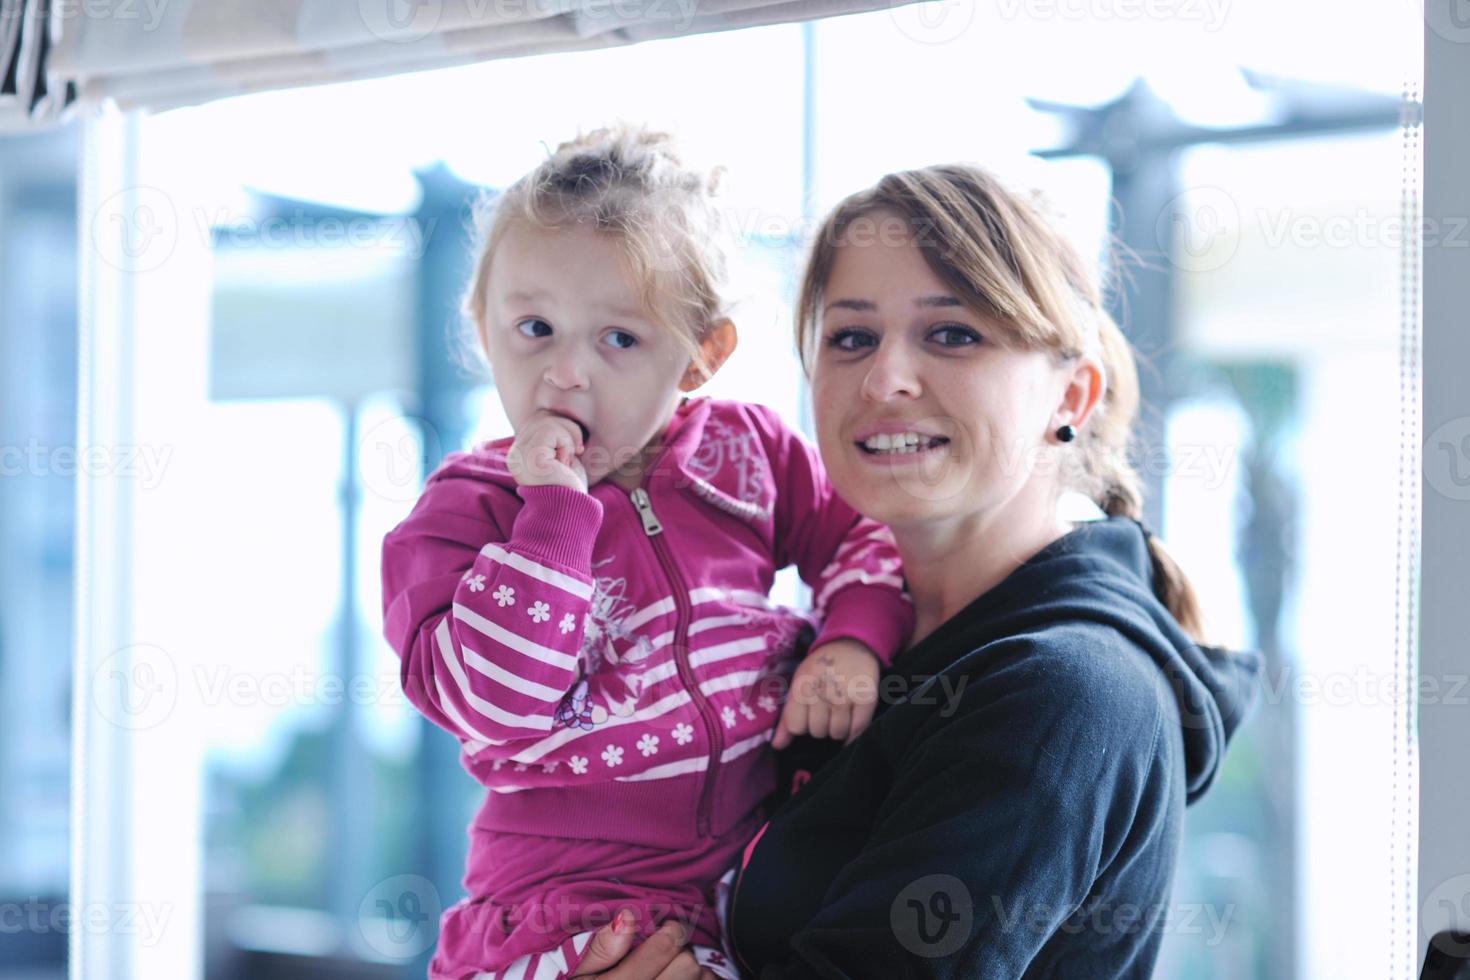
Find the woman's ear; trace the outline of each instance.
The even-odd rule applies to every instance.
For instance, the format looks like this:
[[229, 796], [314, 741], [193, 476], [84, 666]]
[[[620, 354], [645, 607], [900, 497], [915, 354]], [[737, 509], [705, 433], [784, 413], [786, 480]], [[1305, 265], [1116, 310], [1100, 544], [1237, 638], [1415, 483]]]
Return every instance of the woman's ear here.
[[726, 318], [718, 321], [712, 325], [701, 340], [699, 346], [706, 368], [697, 363], [691, 363], [679, 385], [680, 390], [686, 392], [695, 390], [712, 377], [734, 351], [739, 340], [733, 320]]
[[1052, 421], [1053, 428], [1068, 424], [1080, 429], [1104, 394], [1106, 387], [1106, 380], [1100, 362], [1092, 355], [1084, 355], [1073, 364], [1063, 396]]

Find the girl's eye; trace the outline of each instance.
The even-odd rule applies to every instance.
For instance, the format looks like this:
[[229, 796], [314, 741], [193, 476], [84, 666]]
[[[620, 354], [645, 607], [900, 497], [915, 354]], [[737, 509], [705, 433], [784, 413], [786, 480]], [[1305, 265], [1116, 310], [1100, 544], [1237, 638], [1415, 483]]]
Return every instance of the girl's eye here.
[[[551, 326], [545, 320], [533, 317], [523, 320], [516, 325], [516, 329], [523, 335], [531, 338], [548, 336], [551, 332]], [[536, 329], [543, 326], [544, 330]]]
[[614, 330], [607, 335], [609, 340], [613, 346], [619, 349], [626, 349], [630, 348], [638, 343], [637, 337], [627, 331], [619, 330]]
[[873, 338], [870, 333], [849, 328], [841, 328], [828, 335], [825, 342], [827, 347], [845, 351], [853, 351], [861, 347], [873, 346]]
[[942, 346], [952, 347], [965, 346], [979, 343], [981, 339], [979, 334], [971, 328], [960, 325], [950, 325], [940, 326], [931, 333], [931, 337], [938, 339]]

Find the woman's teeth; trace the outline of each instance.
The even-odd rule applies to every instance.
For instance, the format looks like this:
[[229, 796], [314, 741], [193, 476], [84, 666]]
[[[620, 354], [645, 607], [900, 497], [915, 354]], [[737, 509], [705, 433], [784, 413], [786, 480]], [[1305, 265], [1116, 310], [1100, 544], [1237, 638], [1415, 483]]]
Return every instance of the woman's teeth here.
[[905, 432], [892, 434], [880, 434], [870, 437], [860, 444], [864, 450], [870, 453], [914, 453], [946, 443], [947, 438], [930, 436], [914, 432]]

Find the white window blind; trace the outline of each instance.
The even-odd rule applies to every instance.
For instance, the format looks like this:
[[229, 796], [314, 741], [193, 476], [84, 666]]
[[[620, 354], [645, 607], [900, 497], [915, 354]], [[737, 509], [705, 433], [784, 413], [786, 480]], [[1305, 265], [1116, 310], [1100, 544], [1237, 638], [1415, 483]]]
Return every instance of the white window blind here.
[[911, 0], [167, 0], [0, 0], [0, 130], [29, 128], [62, 121], [83, 106], [113, 101], [121, 108], [167, 109], [255, 91], [357, 79], [529, 55], [607, 47], [702, 33], [823, 18], [906, 4]]

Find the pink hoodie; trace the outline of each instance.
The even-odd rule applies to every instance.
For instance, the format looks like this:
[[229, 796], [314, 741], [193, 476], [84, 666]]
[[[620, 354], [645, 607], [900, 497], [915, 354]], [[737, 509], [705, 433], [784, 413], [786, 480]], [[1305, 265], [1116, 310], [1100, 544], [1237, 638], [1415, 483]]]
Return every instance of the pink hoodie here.
[[[694, 865], [738, 856], [756, 807], [774, 785], [768, 744], [780, 712], [782, 687], [770, 680], [815, 617], [821, 624], [811, 648], [842, 636], [862, 641], [887, 665], [909, 636], [914, 618], [889, 531], [848, 508], [829, 485], [815, 450], [765, 406], [699, 397], [683, 399], [668, 427], [663, 449], [632, 494], [606, 479], [585, 493], [559, 486], [518, 487], [504, 465], [509, 437], [448, 455], [429, 479], [412, 512], [384, 538], [382, 558], [385, 635], [402, 662], [401, 680], [410, 702], [461, 741], [461, 764], [490, 791], [471, 829], [471, 864], [465, 887], [502, 902], [489, 844], [476, 848], [476, 836], [519, 835], [619, 844], [676, 859], [657, 862], [671, 889], [688, 889]], [[564, 937], [541, 930], [534, 935], [478, 937], [480, 969], [491, 969], [523, 953], [556, 946]], [[774, 573], [793, 562], [814, 593], [812, 618], [768, 601]], [[524, 869], [514, 900], [531, 899]], [[719, 873], [712, 864], [700, 893], [707, 895]], [[445, 914], [442, 948], [458, 905]], [[588, 886], [595, 885], [599, 868], [588, 868]]]

